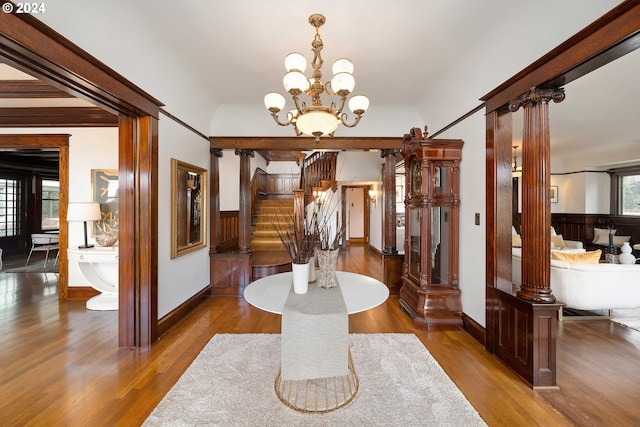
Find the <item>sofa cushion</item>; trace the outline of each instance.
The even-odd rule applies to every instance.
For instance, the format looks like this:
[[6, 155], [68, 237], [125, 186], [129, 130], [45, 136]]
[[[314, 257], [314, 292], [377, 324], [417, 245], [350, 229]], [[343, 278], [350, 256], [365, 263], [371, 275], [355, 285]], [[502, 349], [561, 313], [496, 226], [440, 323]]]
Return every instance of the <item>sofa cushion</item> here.
[[557, 248], [561, 249], [565, 247], [565, 243], [561, 234], [559, 235], [553, 235], [552, 233], [551, 238], [551, 247], [553, 248]]
[[621, 246], [623, 243], [628, 242], [630, 241], [631, 237], [632, 236], [613, 236], [613, 245], [617, 246]]
[[577, 263], [598, 264], [602, 253], [601, 249], [595, 251], [589, 251], [581, 253], [570, 253], [558, 251], [552, 251], [551, 255], [552, 259], [564, 261], [571, 263]]
[[[592, 242], [592, 243], [600, 245], [605, 245], [605, 246], [609, 244], [609, 237], [610, 229], [606, 229], [596, 228], [594, 226], [594, 238]], [[612, 229], [611, 231], [615, 236], [616, 230], [616, 229]]]
[[521, 238], [519, 234], [512, 234], [512, 247], [518, 247], [518, 248], [522, 246]]

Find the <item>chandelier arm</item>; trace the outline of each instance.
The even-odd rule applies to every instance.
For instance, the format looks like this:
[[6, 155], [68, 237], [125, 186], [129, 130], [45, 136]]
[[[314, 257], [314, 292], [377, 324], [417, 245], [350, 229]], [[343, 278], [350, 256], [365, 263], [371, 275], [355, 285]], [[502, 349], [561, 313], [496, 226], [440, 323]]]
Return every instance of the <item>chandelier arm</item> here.
[[[302, 113], [305, 108], [306, 108], [306, 103], [305, 105], [304, 101], [301, 101], [298, 95], [292, 94], [292, 98], [294, 102], [296, 109], [298, 112], [298, 114]], [[290, 122], [292, 121], [291, 119]]]
[[341, 121], [344, 126], [350, 128], [354, 127], [358, 124], [362, 117], [362, 114], [357, 114], [353, 123], [351, 124], [347, 123], [347, 117], [348, 117], [347, 113], [342, 113], [341, 117]]
[[339, 104], [339, 108], [336, 108], [335, 106], [335, 102], [332, 102], [331, 107], [336, 113], [338, 116], [341, 114], [345, 104], [346, 98], [346, 96], [342, 96], [340, 99]]
[[281, 122], [279, 118], [278, 113], [277, 111], [271, 111], [271, 114], [276, 123], [281, 126], [286, 126], [292, 124], [292, 115], [288, 113], [287, 114], [288, 121], [286, 122]]

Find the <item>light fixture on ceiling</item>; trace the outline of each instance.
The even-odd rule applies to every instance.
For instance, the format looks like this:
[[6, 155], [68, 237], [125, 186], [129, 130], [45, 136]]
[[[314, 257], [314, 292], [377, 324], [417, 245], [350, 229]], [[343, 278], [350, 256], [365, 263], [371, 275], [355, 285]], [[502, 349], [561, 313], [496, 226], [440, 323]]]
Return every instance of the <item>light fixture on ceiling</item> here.
[[[332, 136], [340, 123], [347, 127], [355, 127], [370, 104], [367, 97], [363, 95], [357, 95], [350, 98], [348, 104], [355, 117], [353, 123], [347, 123], [347, 113], [342, 112], [348, 95], [353, 91], [355, 84], [352, 61], [345, 58], [338, 59], [333, 65], [332, 70], [334, 75], [331, 81], [323, 84], [321, 68], [323, 64], [321, 53], [323, 43], [320, 37], [319, 29], [326, 21], [324, 16], [320, 14], [314, 14], [309, 17], [309, 22], [315, 29], [315, 37], [311, 44], [313, 56], [311, 63], [314, 71], [309, 79], [303, 74], [306, 68], [306, 60], [304, 56], [298, 53], [290, 53], [285, 59], [285, 67], [287, 71], [283, 79], [284, 88], [293, 98], [295, 108], [286, 113], [286, 122], [281, 121], [277, 114], [285, 107], [285, 99], [281, 94], [273, 92], [268, 93], [264, 99], [265, 106], [271, 113], [277, 124], [282, 126], [293, 125], [298, 136], [303, 134], [315, 137], [317, 143], [321, 136]], [[338, 100], [331, 102], [330, 106], [324, 106], [320, 97], [323, 93], [333, 96], [339, 96]], [[311, 105], [307, 106], [300, 98], [304, 92], [311, 98]]]

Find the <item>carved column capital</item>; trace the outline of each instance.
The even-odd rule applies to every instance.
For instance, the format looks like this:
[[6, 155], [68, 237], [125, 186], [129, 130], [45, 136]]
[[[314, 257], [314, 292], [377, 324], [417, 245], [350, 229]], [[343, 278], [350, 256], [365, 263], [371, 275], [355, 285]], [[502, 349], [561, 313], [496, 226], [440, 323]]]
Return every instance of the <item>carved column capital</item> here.
[[516, 112], [519, 108], [528, 104], [535, 104], [541, 102], [547, 103], [552, 100], [556, 103], [562, 102], [565, 98], [564, 88], [550, 89], [540, 89], [534, 87], [524, 94], [509, 103], [508, 106], [509, 111]]
[[401, 151], [398, 149], [382, 149], [381, 152], [381, 158], [385, 158], [389, 156], [397, 157], [401, 155]]
[[211, 148], [210, 150], [210, 154], [215, 156], [216, 157], [220, 158], [223, 157], [223, 150], [218, 148]]
[[254, 150], [250, 149], [236, 149], [235, 152], [235, 154], [239, 156], [243, 156], [254, 157], [255, 155], [255, 154]]

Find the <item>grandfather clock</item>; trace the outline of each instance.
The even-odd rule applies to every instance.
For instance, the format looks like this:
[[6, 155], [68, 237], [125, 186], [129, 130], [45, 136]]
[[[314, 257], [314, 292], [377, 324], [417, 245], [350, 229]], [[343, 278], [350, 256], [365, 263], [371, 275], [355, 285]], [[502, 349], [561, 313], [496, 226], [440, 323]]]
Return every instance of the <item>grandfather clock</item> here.
[[425, 126], [424, 136], [419, 128], [413, 128], [403, 139], [402, 154], [404, 158], [406, 178], [405, 219], [405, 254], [400, 301], [401, 307], [412, 317], [415, 328], [426, 330], [442, 330], [457, 329], [462, 326], [462, 310], [458, 280], [459, 258], [459, 169], [463, 144], [463, 140], [441, 139], [428, 139]]

